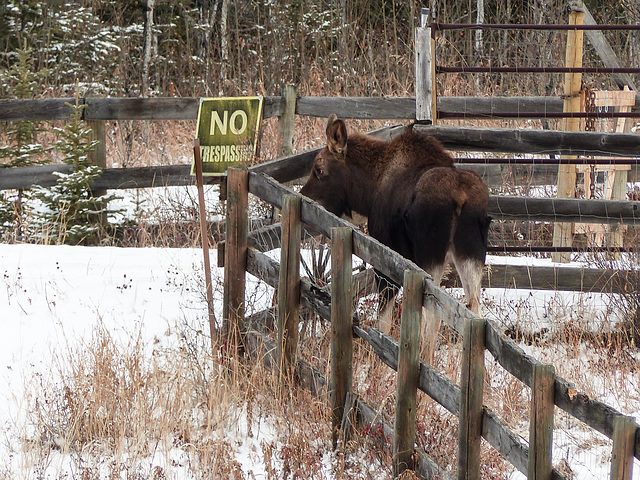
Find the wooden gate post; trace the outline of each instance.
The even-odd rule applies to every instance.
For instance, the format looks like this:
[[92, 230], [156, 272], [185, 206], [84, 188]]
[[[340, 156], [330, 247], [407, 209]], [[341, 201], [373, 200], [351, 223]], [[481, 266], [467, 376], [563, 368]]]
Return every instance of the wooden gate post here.
[[297, 195], [284, 195], [282, 202], [281, 247], [281, 256], [277, 300], [278, 305], [277, 332], [277, 354], [280, 379], [290, 378], [296, 359], [296, 353], [298, 342], [298, 319], [300, 304], [300, 256], [301, 226], [300, 215], [301, 197]]
[[224, 279], [223, 333], [227, 341], [232, 356], [243, 351], [242, 343], [243, 325], [245, 306], [245, 276], [247, 257], [248, 216], [248, 171], [246, 167], [235, 167], [228, 168], [227, 177], [227, 208]]
[[421, 272], [414, 270], [406, 270], [404, 274], [400, 337], [397, 380], [395, 423], [393, 442], [393, 477], [397, 478], [405, 469], [414, 469], [414, 453], [416, 422], [417, 389], [419, 379], [420, 325], [422, 309], [424, 286], [424, 276]]
[[463, 349], [461, 372], [461, 390], [459, 416], [458, 475], [458, 480], [472, 480], [480, 478], [480, 443], [482, 431], [483, 391], [485, 372], [484, 359], [485, 343], [485, 320], [477, 318], [466, 318], [464, 326]]
[[330, 394], [332, 414], [332, 436], [333, 448], [337, 448], [338, 440], [338, 433], [342, 423], [347, 393], [352, 389], [352, 359], [353, 353], [352, 330], [352, 248], [352, 229], [348, 227], [334, 227], [331, 231], [331, 266], [332, 270], [331, 293], [331, 375]]
[[435, 46], [432, 37], [432, 29], [427, 26], [429, 12], [429, 8], [422, 8], [421, 15], [420, 26], [416, 28], [415, 35], [415, 69], [416, 87], [415, 85], [416, 105], [416, 121], [420, 123], [435, 124], [437, 115], [436, 106], [437, 100], [435, 77]]
[[552, 472], [552, 448], [554, 417], [554, 395], [555, 369], [552, 365], [535, 364], [533, 368], [533, 376], [531, 384], [532, 390], [532, 398], [530, 410], [530, 424], [528, 470], [528, 480], [550, 480]]
[[282, 114], [279, 118], [279, 135], [282, 142], [280, 153], [281, 156], [288, 156], [293, 154], [293, 140], [295, 120], [296, 102], [296, 85], [288, 84], [281, 87], [281, 97], [284, 102], [284, 106]]
[[[580, 97], [582, 74], [578, 73], [566, 73], [564, 80], [564, 112], [580, 112]], [[584, 30], [568, 30], [567, 35], [566, 56], [565, 63], [566, 67], [578, 68], [582, 67]], [[559, 165], [558, 169], [557, 198], [575, 198], [576, 170], [575, 165]], [[572, 246], [573, 224], [560, 222], [554, 223], [553, 246], [558, 247], [565, 247]], [[564, 118], [564, 131], [578, 131], [580, 127], [580, 118]], [[584, 13], [580, 11], [570, 12], [569, 19], [569, 25], [584, 25]], [[562, 252], [551, 254], [554, 262], [567, 262], [571, 259], [569, 253]], [[576, 158], [572, 156], [563, 158]]]
[[635, 440], [636, 433], [638, 426], [635, 422], [634, 417], [619, 415], [614, 418], [613, 446], [612, 455], [610, 476], [611, 480], [631, 480], [632, 476], [634, 460]]

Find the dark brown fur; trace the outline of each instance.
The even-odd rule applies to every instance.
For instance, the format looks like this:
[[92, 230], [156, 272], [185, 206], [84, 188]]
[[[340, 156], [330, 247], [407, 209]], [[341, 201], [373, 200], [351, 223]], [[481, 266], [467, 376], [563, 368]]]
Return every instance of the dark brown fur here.
[[300, 193], [317, 201], [328, 210], [337, 215], [351, 215], [355, 212], [368, 217], [369, 232], [372, 236], [420, 266], [433, 276], [436, 282], [440, 282], [446, 265], [450, 260], [454, 263], [463, 283], [469, 308], [479, 314], [480, 282], [486, 254], [487, 236], [490, 219], [487, 215], [489, 193], [486, 185], [476, 172], [455, 168], [453, 159], [436, 139], [410, 130], [389, 142], [359, 133], [348, 134], [343, 121], [332, 116], [327, 125], [327, 146], [316, 156], [312, 172]]

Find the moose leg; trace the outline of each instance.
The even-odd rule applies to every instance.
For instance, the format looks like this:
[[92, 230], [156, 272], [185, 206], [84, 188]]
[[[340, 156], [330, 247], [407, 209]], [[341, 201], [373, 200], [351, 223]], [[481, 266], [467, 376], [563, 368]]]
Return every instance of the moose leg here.
[[454, 264], [461, 280], [467, 304], [467, 308], [477, 315], [481, 317], [480, 301], [481, 289], [481, 285], [484, 263], [477, 259], [469, 258], [454, 258]]
[[[423, 306], [422, 311], [422, 355], [425, 361], [429, 364], [433, 364], [434, 354], [437, 347], [438, 337], [441, 326], [441, 319], [436, 310], [434, 302], [427, 302], [427, 307]], [[439, 286], [444, 272], [445, 264], [433, 266], [425, 269], [432, 277], [435, 284]]]
[[395, 303], [395, 298], [398, 292], [398, 286], [387, 277], [375, 269], [375, 276], [379, 299], [378, 314], [378, 327], [385, 335], [389, 335], [390, 332], [393, 325], [393, 319]]
[[453, 238], [454, 248], [453, 261], [462, 283], [468, 308], [477, 315], [481, 316], [480, 304], [481, 284], [486, 255], [488, 231], [491, 219], [484, 212], [468, 208], [463, 210], [457, 223], [457, 227]]
[[[453, 208], [449, 203], [438, 206], [431, 205], [427, 202], [420, 202], [416, 200], [406, 215], [407, 229], [413, 245], [413, 255], [415, 262], [433, 278], [435, 284], [439, 287], [448, 261], [454, 214]], [[432, 302], [427, 302], [428, 306], [423, 308], [422, 315], [422, 349], [423, 357], [428, 363], [432, 363], [436, 347], [441, 324], [441, 320]]]

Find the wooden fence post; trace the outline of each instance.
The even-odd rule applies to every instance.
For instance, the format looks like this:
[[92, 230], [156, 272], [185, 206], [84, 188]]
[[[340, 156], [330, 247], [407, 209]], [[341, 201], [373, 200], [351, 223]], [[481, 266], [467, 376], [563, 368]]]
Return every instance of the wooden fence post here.
[[554, 417], [554, 394], [555, 372], [554, 366], [539, 364], [533, 366], [532, 391], [532, 398], [530, 412], [530, 425], [528, 471], [528, 480], [550, 480], [552, 472], [552, 448]]
[[619, 415], [614, 418], [613, 446], [612, 455], [610, 476], [611, 480], [631, 480], [632, 476], [634, 460], [635, 438], [638, 426], [635, 422], [634, 417]]
[[[88, 154], [88, 160], [93, 164], [104, 170], [107, 166], [106, 134], [105, 129], [106, 122], [102, 120], [89, 120], [85, 122], [91, 128], [90, 140], [98, 142], [94, 150], [90, 151]], [[106, 189], [93, 189], [91, 193], [93, 197], [99, 197], [106, 194]], [[108, 223], [106, 210], [101, 216], [101, 222], [104, 227]]]
[[291, 369], [295, 364], [296, 353], [298, 342], [298, 319], [300, 304], [300, 250], [301, 228], [300, 213], [301, 197], [297, 195], [284, 195], [282, 203], [281, 246], [281, 256], [277, 300], [278, 304], [277, 333], [278, 341], [277, 345], [280, 379], [289, 378], [292, 373]]
[[402, 306], [397, 381], [395, 422], [393, 442], [393, 478], [397, 477], [407, 469], [414, 469], [414, 452], [416, 421], [417, 390], [419, 377], [420, 327], [422, 309], [424, 285], [424, 276], [421, 272], [413, 270], [406, 270], [404, 274], [403, 289], [404, 293]]
[[282, 114], [279, 118], [279, 135], [282, 141], [280, 153], [281, 156], [288, 156], [293, 154], [293, 139], [294, 131], [297, 94], [295, 85], [288, 84], [281, 87], [281, 96], [284, 101], [284, 106]]
[[332, 270], [331, 293], [331, 376], [330, 393], [332, 413], [332, 438], [334, 450], [337, 446], [339, 430], [342, 422], [347, 394], [352, 389], [352, 359], [353, 353], [352, 330], [352, 262], [353, 236], [352, 229], [348, 227], [334, 227], [331, 231], [331, 264]]
[[228, 168], [227, 177], [227, 208], [225, 254], [223, 318], [224, 322], [223, 333], [228, 343], [231, 355], [243, 352], [241, 337], [243, 331], [243, 324], [245, 308], [245, 275], [247, 256], [248, 217], [248, 171], [246, 167], [236, 167]]
[[[580, 112], [580, 97], [582, 74], [578, 73], [566, 73], [564, 80], [564, 112]], [[565, 67], [582, 68], [584, 30], [568, 30], [567, 36]], [[557, 197], [562, 198], [575, 198], [576, 170], [575, 165], [559, 165], [558, 170]], [[560, 247], [572, 246], [573, 224], [557, 222], [554, 225], [553, 246]], [[580, 118], [565, 118], [564, 125], [564, 131], [578, 131], [580, 127]], [[569, 19], [569, 25], [584, 25], [584, 13], [580, 11], [570, 12]], [[553, 262], [568, 262], [571, 254], [564, 252], [552, 253]]]
[[422, 123], [435, 124], [436, 116], [435, 65], [434, 45], [432, 41], [431, 33], [431, 28], [427, 26], [429, 12], [429, 8], [422, 8], [421, 15], [420, 26], [416, 28], [415, 34], [416, 52], [415, 67], [416, 89], [415, 93], [416, 97], [416, 121]]
[[463, 348], [461, 371], [461, 388], [459, 416], [458, 475], [458, 480], [472, 480], [480, 478], [480, 444], [482, 429], [483, 392], [485, 370], [484, 361], [485, 339], [485, 320], [476, 318], [466, 318], [464, 327]]

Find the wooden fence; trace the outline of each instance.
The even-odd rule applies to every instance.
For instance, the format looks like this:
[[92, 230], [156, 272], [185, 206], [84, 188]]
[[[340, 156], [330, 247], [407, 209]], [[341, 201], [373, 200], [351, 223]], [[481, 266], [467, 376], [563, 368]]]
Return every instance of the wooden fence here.
[[[465, 343], [464, 382], [457, 386], [421, 361], [417, 386], [453, 413], [461, 417], [462, 447], [459, 470], [473, 476], [478, 466], [479, 433], [519, 470], [533, 476], [535, 471], [543, 472], [550, 468], [548, 452], [549, 400], [586, 424], [614, 440], [615, 457], [611, 472], [628, 471], [633, 457], [640, 458], [638, 430], [636, 424], [607, 405], [589, 399], [523, 352], [491, 323], [477, 318], [440, 289], [414, 265], [358, 231], [349, 230], [350, 236], [342, 232], [341, 237], [350, 238], [353, 253], [401, 284], [406, 270], [418, 271], [421, 276], [423, 305], [435, 300], [433, 307], [451, 327], [465, 336], [465, 342], [472, 338], [481, 340], [480, 344]], [[640, 150], [640, 137], [627, 134], [608, 135], [593, 133], [515, 131], [419, 126], [440, 139], [449, 149], [556, 154], [606, 154], [631, 156]], [[591, 201], [491, 196], [491, 215], [498, 219], [533, 219], [544, 221], [616, 222], [634, 225], [640, 224], [640, 202]], [[477, 368], [486, 348], [501, 365], [533, 390], [533, 423], [528, 446], [484, 405], [478, 388], [484, 373]], [[225, 318], [232, 320], [229, 332], [243, 331], [243, 295], [236, 290], [243, 284], [244, 269], [277, 287], [280, 275], [278, 265], [260, 252], [247, 247], [248, 237], [236, 234], [232, 249], [236, 260], [225, 269], [227, 298]], [[279, 208], [283, 208], [283, 196], [295, 194], [278, 183], [297, 179], [308, 173], [316, 151], [312, 150], [253, 167], [244, 180], [235, 180], [236, 185], [246, 185], [246, 190]], [[87, 107], [85, 115], [93, 121], [112, 119], [195, 119], [196, 99], [176, 99], [121, 101], [103, 99], [95, 104], [95, 112]], [[312, 285], [293, 276], [285, 284], [299, 284], [299, 300], [327, 319], [342, 318], [342, 330], [351, 329], [356, 336], [369, 343], [388, 365], [398, 369], [398, 343], [374, 329], [365, 330], [353, 323], [353, 316]], [[144, 169], [107, 169], [95, 188], [131, 188], [149, 186], [192, 184], [187, 165]], [[43, 101], [29, 103], [6, 101], [0, 102], [0, 120], [35, 119], [24, 114], [41, 102], [46, 106], [34, 118], [43, 119], [66, 117], [59, 102]], [[305, 199], [300, 199], [299, 220], [331, 236], [333, 227], [352, 228]], [[4, 170], [0, 176], [0, 188], [26, 188], [35, 182], [32, 176], [44, 174], [37, 182], [46, 184], [56, 166]], [[310, 104], [325, 105], [327, 111], [317, 108], [313, 111], [324, 116], [329, 111], [336, 111], [346, 117], [354, 117], [359, 99], [306, 99]], [[334, 394], [334, 429], [354, 404], [366, 418], [367, 405], [358, 398], [341, 393], [339, 398]], [[531, 286], [537, 288], [544, 282], [548, 288], [558, 288], [563, 269], [551, 271], [552, 280], [531, 280]], [[506, 274], [491, 277], [492, 286], [506, 286], [513, 283], [514, 268]], [[432, 461], [420, 455], [418, 469], [426, 475], [440, 470]], [[296, 296], [282, 300], [290, 311], [280, 316], [290, 322], [295, 319]], [[282, 104], [276, 98], [266, 102], [267, 116], [281, 113]], [[292, 340], [284, 337], [277, 352], [294, 352]], [[348, 392], [350, 374], [346, 371], [339, 375], [341, 382], [340, 392]], [[280, 369], [293, 368], [296, 360], [276, 357]], [[382, 130], [378, 135], [390, 137], [399, 134], [406, 126]], [[391, 116], [392, 99], [380, 99], [385, 117]], [[603, 282], [586, 285], [581, 274], [580, 288], [602, 288]], [[160, 104], [175, 106], [171, 112], [159, 113]], [[302, 378], [317, 379], [315, 372], [307, 368]], [[397, 445], [412, 444], [398, 432]], [[406, 459], [400, 447], [396, 447], [396, 459]], [[403, 426], [410, 425], [405, 413], [400, 414]], [[605, 289], [614, 279], [612, 275], [604, 280]], [[533, 278], [529, 272], [519, 272], [521, 278]], [[367, 109], [378, 99], [366, 99]], [[553, 471], [553, 478], [563, 478], [559, 472]], [[310, 113], [296, 106], [296, 113]], [[416, 361], [408, 354], [408, 364]], [[349, 361], [336, 359], [343, 366]], [[286, 331], [295, 331], [290, 323]], [[481, 334], [468, 334], [472, 331], [485, 332]], [[340, 345], [341, 352], [349, 347]], [[403, 379], [408, 384], [415, 380]], [[350, 337], [336, 334], [343, 339]]]
[[[481, 436], [518, 470], [532, 478], [566, 478], [551, 466], [552, 430], [554, 405], [613, 440], [611, 478], [630, 478], [634, 457], [640, 459], [640, 431], [633, 418], [626, 417], [608, 405], [590, 399], [556, 374], [552, 367], [544, 365], [527, 355], [492, 322], [478, 318], [436, 285], [431, 278], [415, 265], [312, 202], [280, 184], [269, 174], [278, 175], [284, 168], [281, 161], [249, 169], [234, 168], [228, 176], [239, 189], [233, 194], [244, 197], [250, 193], [283, 210], [289, 226], [281, 231], [294, 241], [283, 240], [283, 258], [297, 258], [290, 246], [299, 245], [299, 227], [292, 226], [301, 222], [332, 238], [332, 275], [331, 296], [285, 265], [281, 265], [256, 249], [248, 248], [250, 241], [247, 233], [238, 243], [246, 254], [246, 271], [276, 288], [286, 285], [293, 289], [293, 297], [279, 306], [286, 311], [278, 313], [279, 342], [287, 344], [286, 332], [296, 332], [297, 311], [301, 303], [332, 323], [332, 378], [328, 388], [332, 404], [334, 433], [351, 425], [350, 412], [358, 411], [357, 422], [373, 422], [376, 411], [352, 393], [351, 334], [369, 344], [383, 361], [398, 372], [399, 383], [394, 438], [394, 474], [407, 467], [415, 468], [425, 478], [450, 476], [423, 454], [417, 454], [417, 464], [412, 463], [415, 415], [414, 399], [416, 388], [428, 395], [460, 419], [458, 461], [458, 478], [477, 478], [480, 466], [480, 442]], [[376, 330], [360, 328], [351, 310], [352, 300], [351, 253], [405, 287], [400, 343]], [[485, 349], [507, 371], [532, 390], [531, 425], [528, 443], [508, 428], [496, 414], [483, 404], [484, 360]], [[422, 361], [417, 362], [414, 354], [415, 346], [407, 341], [419, 327], [419, 316], [416, 312], [422, 305], [437, 312], [440, 318], [463, 337], [462, 385], [457, 385]], [[308, 365], [295, 359], [295, 349], [275, 346], [278, 356], [267, 355], [269, 363], [297, 369], [300, 378], [317, 390], [326, 388], [325, 381]], [[245, 271], [225, 256], [226, 275], [243, 283]], [[244, 317], [232, 315], [230, 331], [247, 331]], [[229, 312], [241, 310], [242, 298], [229, 291]], [[263, 337], [252, 330], [245, 339], [255, 349]]]
[[[640, 136], [631, 134], [602, 134], [591, 132], [570, 132], [493, 129], [414, 125], [418, 129], [435, 136], [453, 151], [475, 151], [509, 153], [543, 153], [547, 155], [582, 154], [615, 155], [631, 157], [640, 150]], [[495, 196], [490, 196], [490, 214], [494, 219], [551, 222], [558, 221], [586, 223], [640, 225], [640, 202]], [[595, 269], [557, 269], [550, 267], [499, 266], [495, 265], [484, 279], [483, 286], [497, 288], [518, 286], [522, 288], [579, 290], [584, 291], [620, 291], [626, 278], [633, 277], [636, 272]], [[290, 89], [287, 96], [265, 98], [265, 116], [304, 115], [324, 116], [332, 112], [351, 118], [411, 118], [415, 113], [415, 98], [340, 98], [292, 97]], [[94, 123], [109, 120], [196, 120], [199, 99], [158, 98], [154, 99], [109, 99], [85, 98], [81, 101], [88, 106], [82, 111], [86, 119]], [[117, 189], [191, 185], [194, 181], [190, 174], [190, 165], [170, 165], [166, 166], [108, 169], [91, 186], [95, 189]], [[520, 108], [528, 112], [557, 112], [562, 110], [562, 99], [553, 97], [475, 98], [444, 98], [438, 98], [438, 106], [446, 111], [463, 113], [469, 109], [494, 115]], [[0, 100], [0, 120], [9, 121], [67, 119], [72, 110], [65, 104], [71, 99], [47, 99], [43, 100]], [[48, 165], [0, 170], [0, 189], [27, 189], [35, 185], [50, 186], [58, 182], [54, 172], [68, 172], [71, 167], [64, 165]], [[307, 176], [318, 148], [294, 155], [290, 155], [255, 167], [254, 172], [267, 172], [280, 182], [292, 181]], [[391, 138], [403, 132], [408, 127], [399, 126], [382, 129], [374, 134], [384, 138]], [[502, 182], [502, 173], [489, 169], [500, 165], [480, 166], [488, 181]], [[291, 132], [281, 131], [282, 138], [290, 138]], [[292, 126], [293, 118], [280, 124]], [[213, 177], [208, 182], [220, 182], [220, 177]]]

